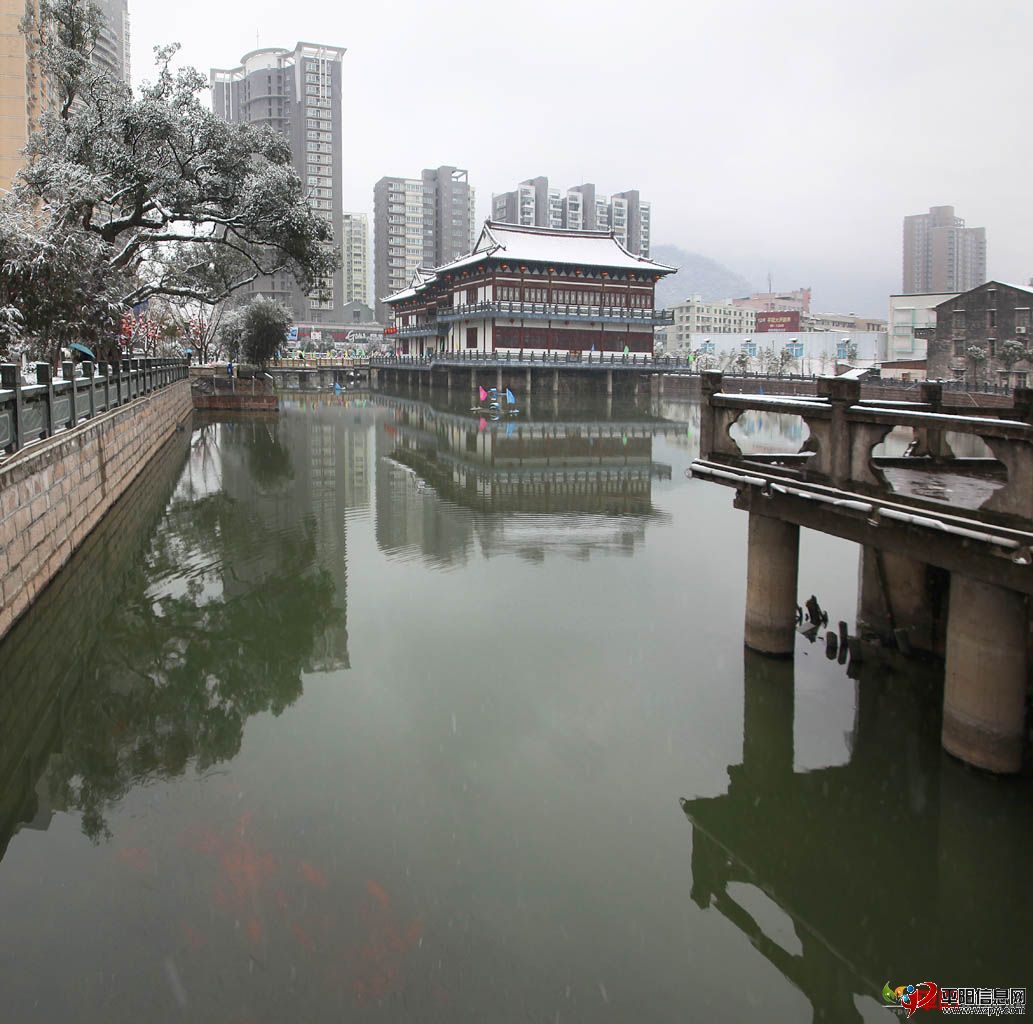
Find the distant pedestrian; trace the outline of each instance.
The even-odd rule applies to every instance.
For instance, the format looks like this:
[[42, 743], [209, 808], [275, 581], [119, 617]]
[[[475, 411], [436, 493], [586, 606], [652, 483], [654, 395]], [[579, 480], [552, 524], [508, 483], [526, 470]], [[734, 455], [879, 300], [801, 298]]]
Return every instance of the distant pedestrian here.
[[231, 359], [227, 365], [227, 374], [229, 378], [233, 378], [233, 363]]

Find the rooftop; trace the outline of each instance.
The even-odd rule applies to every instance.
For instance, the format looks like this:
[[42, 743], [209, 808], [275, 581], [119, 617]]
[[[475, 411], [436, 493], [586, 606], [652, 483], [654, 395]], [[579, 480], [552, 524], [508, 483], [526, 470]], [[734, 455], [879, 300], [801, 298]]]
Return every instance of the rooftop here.
[[618, 241], [611, 232], [562, 229], [514, 225], [487, 220], [472, 252], [433, 270], [418, 269], [409, 288], [384, 298], [383, 302], [395, 302], [411, 297], [445, 273], [484, 262], [490, 259], [555, 264], [570, 266], [626, 270], [639, 270], [663, 275], [677, 272], [676, 268], [633, 254]]

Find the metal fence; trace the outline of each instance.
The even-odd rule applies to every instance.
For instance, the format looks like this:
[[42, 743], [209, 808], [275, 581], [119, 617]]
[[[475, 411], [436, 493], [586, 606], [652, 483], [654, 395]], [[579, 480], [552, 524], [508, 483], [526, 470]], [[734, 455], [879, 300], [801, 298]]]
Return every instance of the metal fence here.
[[36, 384], [23, 382], [20, 366], [14, 364], [0, 364], [0, 452], [12, 453], [29, 444], [73, 428], [79, 423], [188, 377], [188, 361], [184, 359], [158, 358], [133, 358], [115, 364], [84, 362], [80, 364], [82, 376], [76, 376], [74, 363], [62, 362], [62, 377], [55, 378], [50, 364], [40, 363], [35, 365]]

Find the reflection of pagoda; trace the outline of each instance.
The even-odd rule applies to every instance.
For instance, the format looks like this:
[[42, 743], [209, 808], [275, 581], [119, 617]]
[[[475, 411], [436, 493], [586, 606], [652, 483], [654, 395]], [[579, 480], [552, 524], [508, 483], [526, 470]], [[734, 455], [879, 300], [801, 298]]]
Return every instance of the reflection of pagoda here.
[[476, 534], [486, 555], [511, 552], [538, 559], [549, 549], [584, 556], [595, 550], [632, 550], [644, 537], [646, 521], [658, 514], [651, 504], [652, 477], [671, 471], [652, 462], [652, 437], [664, 425], [653, 421], [486, 421], [478, 417], [437, 410], [425, 404], [387, 398], [395, 418], [383, 421], [377, 434], [377, 536], [382, 547], [390, 551], [416, 546], [429, 558], [451, 562], [465, 556]]
[[[715, 908], [746, 935], [754, 947], [812, 1002], [815, 1021], [861, 1021], [854, 994], [880, 999], [882, 985], [930, 979], [942, 984], [1005, 985], [1009, 977], [1027, 977], [1030, 967], [1025, 926], [1032, 903], [1026, 877], [1033, 846], [1028, 825], [1028, 785], [979, 777], [941, 755], [938, 744], [939, 725], [917, 693], [913, 670], [897, 680], [882, 667], [858, 683], [858, 706], [850, 763], [805, 773], [793, 773], [793, 664], [746, 652], [743, 762], [729, 768], [729, 790], [724, 796], [681, 801], [692, 826], [692, 898], [702, 909]], [[790, 917], [798, 946], [792, 951], [765, 933], [740, 894], [753, 888], [762, 903], [767, 896]]]

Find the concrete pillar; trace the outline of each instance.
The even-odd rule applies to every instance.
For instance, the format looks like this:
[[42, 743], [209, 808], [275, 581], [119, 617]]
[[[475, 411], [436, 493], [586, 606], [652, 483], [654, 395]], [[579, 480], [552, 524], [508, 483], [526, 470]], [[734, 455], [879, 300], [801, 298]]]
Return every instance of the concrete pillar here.
[[496, 387], [500, 395], [502, 394], [503, 390], [503, 379], [502, 368], [498, 367], [496, 373]]
[[1030, 678], [1027, 653], [1028, 619], [1025, 597], [1021, 594], [952, 573], [948, 621], [942, 737], [944, 749], [972, 765], [999, 773], [1018, 772], [1021, 767], [1024, 730], [1025, 692]]
[[764, 654], [792, 656], [795, 646], [799, 537], [799, 527], [752, 511], [749, 517], [749, 526], [746, 613], [744, 641], [747, 647]]
[[606, 396], [611, 397], [613, 393], [613, 370], [606, 370]]
[[862, 636], [875, 636], [885, 640], [893, 640], [899, 630], [907, 636], [901, 643], [903, 649], [911, 648], [943, 655], [942, 623], [946, 600], [946, 574], [921, 561], [862, 544], [859, 568], [858, 629]]
[[553, 394], [558, 396], [559, 392], [559, 371], [554, 369], [553, 374]]
[[474, 395], [477, 391], [476, 374], [476, 369], [471, 368], [470, 373], [470, 390]]
[[665, 388], [665, 379], [664, 374], [661, 373], [657, 375], [658, 379], [658, 392], [659, 396], [663, 396]]
[[530, 367], [528, 367], [525, 372], [525, 400], [529, 402], [532, 392], [532, 371]]
[[448, 394], [450, 395], [452, 390], [452, 373], [451, 369], [446, 369], [446, 389]]

